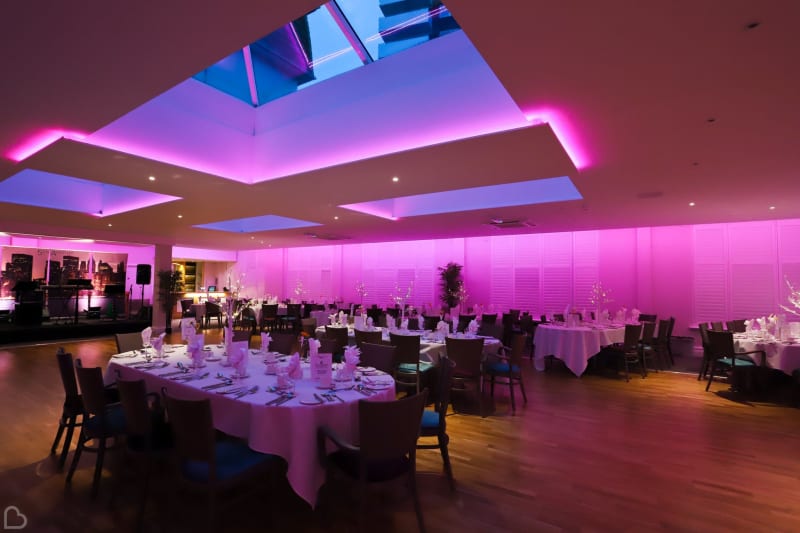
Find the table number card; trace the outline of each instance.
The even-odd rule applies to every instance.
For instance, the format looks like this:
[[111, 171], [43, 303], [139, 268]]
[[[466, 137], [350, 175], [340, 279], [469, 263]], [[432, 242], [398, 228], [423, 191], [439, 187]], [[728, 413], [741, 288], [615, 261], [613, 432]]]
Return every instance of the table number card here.
[[311, 379], [319, 382], [321, 386], [326, 387], [330, 386], [332, 382], [332, 353], [320, 353], [311, 357]]

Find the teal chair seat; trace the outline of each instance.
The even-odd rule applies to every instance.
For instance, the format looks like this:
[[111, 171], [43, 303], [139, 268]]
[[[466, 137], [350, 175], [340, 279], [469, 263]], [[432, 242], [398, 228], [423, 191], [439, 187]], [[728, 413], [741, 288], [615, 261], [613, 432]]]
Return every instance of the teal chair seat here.
[[[278, 456], [256, 452], [245, 445], [237, 442], [227, 441], [222, 441], [215, 444], [215, 455], [218, 481], [224, 481], [232, 479], [258, 466], [279, 460]], [[182, 466], [182, 471], [186, 478], [199, 483], [208, 483], [210, 479], [210, 463], [203, 461], [196, 461], [186, 460]]]

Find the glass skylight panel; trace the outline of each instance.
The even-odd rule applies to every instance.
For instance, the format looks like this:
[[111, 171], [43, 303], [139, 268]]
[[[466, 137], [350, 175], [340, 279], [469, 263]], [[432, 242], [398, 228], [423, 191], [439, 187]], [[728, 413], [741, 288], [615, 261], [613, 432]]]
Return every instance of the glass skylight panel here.
[[199, 228], [236, 233], [246, 233], [310, 227], [321, 225], [318, 223], [297, 219], [275, 215], [263, 215], [259, 216], [228, 220], [198, 225], [193, 226]]
[[339, 0], [329, 2], [225, 58], [195, 75], [194, 78], [251, 105], [259, 106], [317, 83], [446, 34], [460, 29], [447, 8], [439, 0]]

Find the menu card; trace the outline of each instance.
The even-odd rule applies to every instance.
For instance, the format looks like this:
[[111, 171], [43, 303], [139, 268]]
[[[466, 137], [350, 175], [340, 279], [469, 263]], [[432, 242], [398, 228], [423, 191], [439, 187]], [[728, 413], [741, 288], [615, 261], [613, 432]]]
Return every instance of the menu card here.
[[321, 387], [329, 387], [332, 382], [332, 353], [319, 353], [310, 357], [311, 369], [311, 377], [313, 381], [318, 381]]

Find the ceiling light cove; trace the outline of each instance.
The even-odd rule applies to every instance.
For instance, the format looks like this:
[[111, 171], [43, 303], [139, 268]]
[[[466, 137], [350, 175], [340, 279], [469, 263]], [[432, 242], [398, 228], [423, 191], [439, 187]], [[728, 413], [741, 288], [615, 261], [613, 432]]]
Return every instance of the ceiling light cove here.
[[156, 193], [30, 169], [25, 169], [0, 183], [0, 197], [6, 202], [22, 205], [51, 208], [82, 213], [102, 217], [136, 210], [180, 199], [179, 197]]
[[87, 138], [85, 134], [75, 131], [56, 129], [44, 129], [29, 136], [24, 139], [15, 147], [10, 150], [5, 154], [7, 158], [16, 162], [22, 161], [44, 149], [63, 138], [78, 141], [82, 141]]
[[306, 227], [319, 226], [320, 224], [308, 221], [275, 215], [264, 215], [259, 216], [221, 221], [211, 223], [196, 225], [194, 227], [198, 228], [237, 233], [246, 233], [290, 229]]
[[400, 218], [494, 208], [538, 204], [582, 199], [581, 195], [567, 176], [446, 191], [344, 205], [340, 207], [390, 220], [396, 220]]

